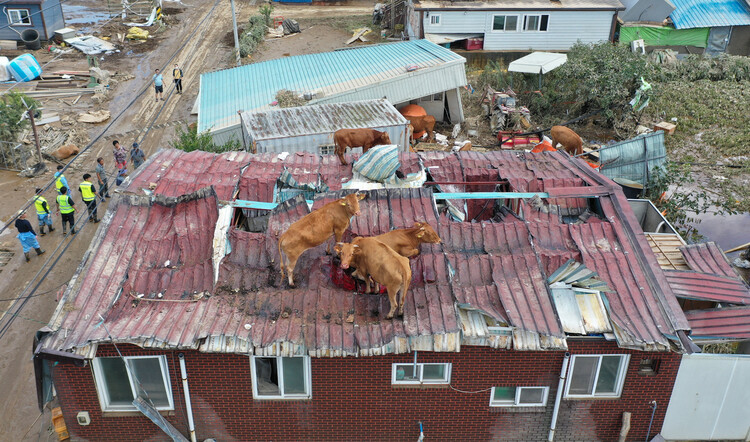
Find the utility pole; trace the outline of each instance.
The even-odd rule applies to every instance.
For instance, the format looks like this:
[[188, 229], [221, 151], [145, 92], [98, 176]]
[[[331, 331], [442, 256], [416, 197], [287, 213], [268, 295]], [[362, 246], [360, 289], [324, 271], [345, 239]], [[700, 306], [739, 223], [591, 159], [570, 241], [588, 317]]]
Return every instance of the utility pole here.
[[27, 114], [31, 125], [35, 143], [37, 154], [38, 159], [38, 163], [42, 165], [42, 170], [46, 170], [46, 165], [44, 164], [38, 134], [37, 129], [34, 118], [34, 110], [30, 108], [26, 102], [22, 100], [27, 109]]
[[237, 26], [235, 10], [235, 5], [234, 0], [230, 0], [233, 25], [234, 39], [236, 56], [236, 60], [237, 66], [241, 66], [240, 51], [238, 33]]

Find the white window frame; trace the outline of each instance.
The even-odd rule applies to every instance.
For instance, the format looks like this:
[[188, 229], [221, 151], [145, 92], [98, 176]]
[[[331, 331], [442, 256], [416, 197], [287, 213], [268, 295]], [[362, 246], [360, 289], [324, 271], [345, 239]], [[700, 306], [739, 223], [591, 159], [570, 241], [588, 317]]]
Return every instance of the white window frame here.
[[[397, 379], [397, 370], [398, 366], [414, 366], [414, 363], [404, 362], [406, 363], [392, 363], [392, 376], [391, 383], [394, 385], [407, 385], [436, 384], [449, 384], [450, 382], [452, 371], [452, 363], [417, 363], [419, 375], [419, 379], [415, 379], [401, 380]], [[433, 379], [423, 380], [423, 374], [424, 372], [423, 367], [427, 365], [441, 365], [445, 366], [444, 372], [446, 376], [442, 379], [438, 380]]]
[[335, 150], [336, 148], [335, 144], [323, 144], [318, 146], [318, 150], [319, 154], [324, 155], [331, 155], [335, 154]]
[[[7, 9], [7, 13], [10, 25], [15, 26], [33, 26], [30, 9], [24, 8], [15, 8], [11, 9]], [[23, 22], [23, 18], [21, 16], [21, 11], [25, 11], [27, 15], [26, 18], [28, 21], [28, 23]], [[16, 18], [13, 17], [14, 13], [16, 13]]]
[[[549, 29], [549, 14], [529, 14], [524, 16], [522, 27], [523, 32], [547, 32]], [[547, 16], [547, 29], [543, 30], [539, 29], [528, 29], [528, 21], [529, 23], [528, 17], [536, 17], [537, 19], [538, 27], [541, 28], [542, 16]]]
[[[491, 32], [496, 32], [500, 33], [507, 32], [518, 32], [518, 27], [520, 19], [520, 15], [512, 14], [493, 14], [491, 17], [491, 22], [490, 26]], [[498, 30], [494, 29], [495, 17], [504, 16], [504, 25], [502, 30]], [[516, 25], [515, 29], [511, 30], [507, 30], [506, 27], [507, 21], [507, 17], [516, 17]]]
[[[430, 23], [429, 21], [430, 26], [440, 26], [442, 21], [441, 16], [441, 14], [430, 14], [429, 19]], [[432, 19], [437, 18], [436, 22]]]
[[[500, 387], [492, 387], [489, 405], [491, 407], [543, 407], [547, 405], [549, 393], [549, 387], [541, 386], [525, 386], [521, 387], [515, 387], [516, 391], [514, 402], [506, 401], [498, 401], [494, 400], [495, 393], [495, 389]], [[543, 389], [543, 399], [541, 403], [528, 404], [520, 402], [521, 394], [524, 389]], [[510, 387], [502, 387], [506, 389]]]
[[[255, 400], [291, 399], [304, 400], [312, 398], [311, 361], [310, 356], [291, 356], [297, 358], [303, 358], [304, 380], [307, 393], [303, 394], [284, 394], [283, 367], [283, 357], [279, 356], [251, 356], [252, 393]], [[277, 359], [277, 378], [279, 381], [279, 395], [262, 395], [258, 393], [256, 368], [255, 361], [258, 359], [270, 359], [273, 358]]]
[[[154, 356], [128, 356], [122, 357], [125, 366], [133, 397], [137, 397], [137, 387], [132, 377], [131, 370], [127, 360], [138, 359], [152, 359], [156, 358], [159, 360], [162, 377], [167, 394], [169, 406], [156, 406], [156, 410], [174, 410], [174, 403], [166, 356], [164, 355], [156, 355]], [[100, 363], [101, 359], [112, 359], [112, 357], [95, 357], [92, 366], [93, 367], [95, 384], [99, 399], [100, 404], [102, 411], [108, 412], [115, 411], [138, 411], [134, 405], [111, 405], [109, 402], [109, 394], [106, 388], [105, 378], [103, 370]]]
[[[628, 368], [630, 359], [630, 354], [582, 354], [572, 356], [568, 373], [568, 377], [565, 388], [565, 397], [573, 399], [580, 398], [617, 398], [621, 397], [622, 391]], [[598, 357], [599, 359], [596, 367], [596, 371], [594, 383], [592, 387], [592, 393], [588, 394], [569, 394], [572, 376], [575, 368], [575, 363], [578, 357]], [[615, 393], [596, 393], [596, 388], [599, 378], [602, 356], [620, 356], [620, 364], [618, 368], [617, 377], [615, 385]]]

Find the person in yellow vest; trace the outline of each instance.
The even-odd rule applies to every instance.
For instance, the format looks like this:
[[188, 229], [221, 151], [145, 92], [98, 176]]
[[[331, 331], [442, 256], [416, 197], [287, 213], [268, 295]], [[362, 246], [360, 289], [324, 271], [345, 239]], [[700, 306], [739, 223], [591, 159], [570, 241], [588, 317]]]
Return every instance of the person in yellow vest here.
[[49, 226], [49, 232], [51, 233], [55, 230], [52, 225], [51, 211], [46, 199], [40, 195], [43, 193], [41, 188], [37, 188], [35, 192], [34, 202], [37, 213], [39, 226], [39, 232], [41, 236], [45, 236], [45, 226]]
[[91, 175], [87, 173], [83, 175], [83, 182], [79, 186], [79, 190], [82, 196], [82, 198], [87, 207], [89, 217], [89, 221], [96, 223], [100, 221], [97, 217], [97, 199], [100, 198], [92, 182], [90, 181]]
[[67, 187], [62, 187], [60, 190], [61, 194], [57, 196], [56, 200], [61, 217], [63, 234], [67, 234], [66, 227], [66, 222], [69, 223], [71, 230], [71, 234], [77, 233], [74, 227], [75, 221], [74, 217], [75, 213], [74, 200], [68, 195], [68, 191]]
[[62, 194], [60, 190], [61, 190], [62, 187], [70, 188], [69, 187], [68, 183], [65, 177], [62, 173], [62, 169], [65, 168], [61, 165], [57, 165], [57, 171], [54, 176], [55, 178], [55, 186], [58, 192], [58, 194]]
[[176, 92], [178, 94], [182, 94], [182, 85], [183, 71], [178, 66], [178, 64], [175, 64], [173, 70], [173, 75]]

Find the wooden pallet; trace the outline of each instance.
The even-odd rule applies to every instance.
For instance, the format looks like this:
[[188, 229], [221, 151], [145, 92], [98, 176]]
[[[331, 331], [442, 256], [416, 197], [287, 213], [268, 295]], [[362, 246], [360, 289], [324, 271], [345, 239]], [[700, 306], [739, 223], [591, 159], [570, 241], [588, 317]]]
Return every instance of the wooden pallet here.
[[691, 270], [679, 249], [686, 244], [682, 238], [677, 234], [665, 234], [645, 233], [650, 246], [656, 256], [660, 266], [664, 269], [685, 270]]

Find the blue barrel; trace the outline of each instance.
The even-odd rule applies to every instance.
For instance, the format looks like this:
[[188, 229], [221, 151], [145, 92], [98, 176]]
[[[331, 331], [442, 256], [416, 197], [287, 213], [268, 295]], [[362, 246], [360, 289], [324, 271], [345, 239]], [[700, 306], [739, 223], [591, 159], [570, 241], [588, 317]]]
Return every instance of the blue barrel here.
[[42, 72], [42, 68], [33, 55], [29, 54], [23, 54], [11, 60], [7, 67], [8, 71], [15, 80], [21, 82], [25, 82], [33, 80], [40, 76]]

